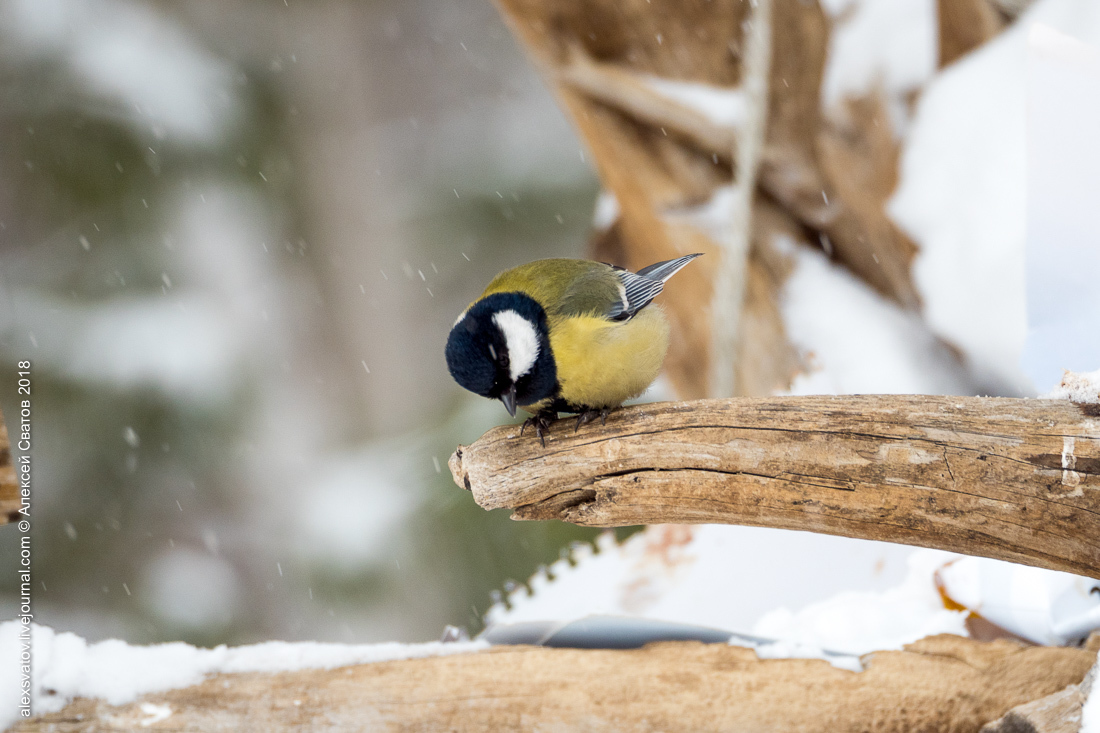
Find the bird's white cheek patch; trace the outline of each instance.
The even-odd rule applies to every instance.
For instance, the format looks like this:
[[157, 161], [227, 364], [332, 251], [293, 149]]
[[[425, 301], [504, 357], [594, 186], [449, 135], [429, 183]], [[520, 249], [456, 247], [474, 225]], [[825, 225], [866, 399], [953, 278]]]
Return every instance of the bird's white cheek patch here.
[[539, 354], [539, 340], [535, 324], [514, 311], [509, 309], [493, 314], [493, 320], [504, 336], [508, 348], [510, 376], [513, 382], [529, 372], [535, 364]]

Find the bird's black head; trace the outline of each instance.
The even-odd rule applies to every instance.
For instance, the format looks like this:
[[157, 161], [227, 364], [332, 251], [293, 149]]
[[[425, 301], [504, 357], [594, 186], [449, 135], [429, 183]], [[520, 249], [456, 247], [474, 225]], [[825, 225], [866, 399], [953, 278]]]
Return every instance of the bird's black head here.
[[446, 359], [450, 373], [461, 386], [480, 395], [493, 399], [500, 399], [514, 417], [516, 405], [529, 405], [554, 395], [558, 389], [556, 367], [550, 346], [548, 324], [544, 309], [533, 298], [518, 292], [492, 294], [477, 302], [458, 320], [452, 329], [446, 345]]

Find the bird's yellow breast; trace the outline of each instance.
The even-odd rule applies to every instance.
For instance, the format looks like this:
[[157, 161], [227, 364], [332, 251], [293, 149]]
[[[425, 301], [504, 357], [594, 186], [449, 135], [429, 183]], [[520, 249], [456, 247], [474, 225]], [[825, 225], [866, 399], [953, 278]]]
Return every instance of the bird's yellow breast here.
[[[588, 408], [616, 407], [626, 400], [641, 395], [657, 377], [661, 369], [669, 345], [669, 326], [660, 306], [650, 305], [627, 322], [613, 322], [594, 316], [551, 317], [550, 322], [550, 344], [557, 367], [561, 398], [574, 406]], [[524, 407], [532, 412], [547, 405], [539, 404]]]

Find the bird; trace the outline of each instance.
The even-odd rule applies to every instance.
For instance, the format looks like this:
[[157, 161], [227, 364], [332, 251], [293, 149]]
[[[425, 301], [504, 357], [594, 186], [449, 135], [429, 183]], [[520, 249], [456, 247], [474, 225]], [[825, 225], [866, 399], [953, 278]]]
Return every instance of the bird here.
[[549, 426], [562, 412], [578, 414], [574, 430], [598, 417], [604, 422], [611, 410], [644, 392], [659, 374], [669, 345], [669, 324], [661, 308], [651, 304], [668, 280], [701, 253], [695, 253], [651, 265], [634, 272], [602, 262], [563, 258], [537, 260], [499, 273], [482, 294], [459, 315], [449, 334], [444, 352], [449, 372], [459, 385], [481, 396], [500, 401], [514, 418], [517, 406], [532, 414], [520, 431], [532, 425], [543, 447]]

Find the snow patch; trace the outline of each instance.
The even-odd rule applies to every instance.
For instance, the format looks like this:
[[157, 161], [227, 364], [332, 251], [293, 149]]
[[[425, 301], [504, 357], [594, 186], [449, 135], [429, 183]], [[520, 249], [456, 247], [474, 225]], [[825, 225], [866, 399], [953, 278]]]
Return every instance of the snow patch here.
[[734, 208], [734, 199], [739, 194], [734, 185], [723, 185], [715, 188], [708, 200], [695, 206], [672, 209], [665, 213], [664, 217], [669, 223], [692, 226], [704, 233], [715, 242], [725, 242], [729, 239]]
[[884, 93], [894, 115], [894, 130], [904, 131], [907, 115], [905, 97], [923, 86], [936, 70], [938, 46], [936, 0], [831, 0], [822, 4], [835, 23], [830, 39], [825, 71], [821, 89], [822, 106], [826, 111], [836, 107], [845, 99], [864, 97], [879, 89]]
[[641, 79], [656, 93], [702, 115], [715, 125], [723, 127], [738, 127], [744, 124], [748, 110], [745, 94], [740, 88], [720, 87], [703, 83], [671, 80], [652, 76], [642, 76]]
[[821, 659], [839, 668], [855, 672], [863, 672], [863, 666], [858, 656], [833, 654], [827, 653], [819, 646], [786, 641], [781, 641], [765, 644], [751, 644], [735, 638], [729, 643], [736, 646], [748, 646], [754, 649], [759, 659]]
[[958, 362], [945, 346], [937, 341], [917, 315], [907, 311], [879, 294], [845, 269], [831, 263], [821, 252], [797, 245], [784, 237], [778, 237], [775, 244], [795, 258], [795, 266], [782, 291], [781, 312], [790, 339], [806, 356], [811, 371], [796, 377], [789, 392], [795, 395], [873, 393], [906, 394], [970, 394], [973, 388], [961, 376]]
[[575, 544], [570, 558], [561, 560], [529, 579], [530, 594], [523, 587], [489, 609], [485, 622], [503, 624], [550, 620], [564, 623], [593, 615], [631, 616], [728, 630], [732, 633], [750, 633], [759, 617], [780, 605], [797, 608], [830, 596], [839, 588], [880, 592], [897, 584], [905, 577], [906, 558], [914, 550], [905, 546], [778, 529], [723, 525], [679, 526], [652, 526], [618, 546], [610, 532], [600, 536], [596, 548], [584, 543]]
[[[1100, 733], [1100, 682], [1094, 679], [1090, 693], [1082, 708], [1080, 733]], [[1100, 665], [1100, 658], [1098, 658], [1097, 665]], [[1098, 667], [1094, 666], [1094, 670]]]
[[1100, 370], [1092, 372], [1080, 373], [1066, 371], [1059, 385], [1050, 392], [1041, 397], [1048, 399], [1063, 399], [1081, 403], [1100, 403]]
[[1090, 43], [1100, 42], [1100, 4], [1061, 0], [1040, 0], [1009, 30], [939, 73], [924, 89], [901, 158], [899, 184], [888, 211], [920, 247], [912, 272], [924, 304], [924, 315], [932, 330], [962, 350], [976, 373], [986, 380], [990, 388], [1003, 393], [1030, 393], [1034, 389], [1019, 367], [1026, 331], [1024, 256], [1026, 193], [1025, 91], [1027, 35], [1031, 23], [1037, 20]]
[[[405, 644], [397, 643], [355, 645], [309, 642], [292, 643], [277, 641], [238, 647], [197, 648], [180, 642], [147, 646], [132, 646], [120, 640], [108, 640], [91, 644], [74, 634], [33, 625], [33, 670], [32, 706], [36, 714], [55, 712], [77, 697], [100, 698], [112, 705], [126, 704], [145, 694], [186, 687], [200, 683], [207, 675], [218, 673], [262, 672], [272, 673], [308, 669], [326, 669], [366, 663], [476, 652], [488, 648], [486, 642], [469, 642]], [[18, 666], [14, 664], [0, 665], [0, 689], [7, 691], [0, 698], [0, 729], [18, 720]], [[16, 659], [19, 647], [19, 623], [11, 621], [0, 624], [0, 659]], [[163, 713], [161, 708], [142, 709], [152, 718]]]
[[798, 645], [804, 645], [857, 655], [879, 650], [900, 649], [905, 645], [930, 635], [946, 633], [967, 636], [965, 624], [966, 612], [952, 611], [945, 608], [934, 582], [934, 571], [958, 555], [932, 550], [915, 550], [909, 557], [909, 571], [902, 585], [883, 591], [842, 592], [826, 600], [811, 604], [798, 611], [780, 608], [765, 615], [754, 626], [752, 634], [773, 638]]
[[1100, 200], [1100, 147], [1096, 143], [1096, 132], [1100, 127], [1100, 46], [1089, 45], [1037, 22], [1029, 27], [1027, 69], [1027, 174], [1026, 293], [1028, 330], [1021, 365], [1036, 388], [1054, 382], [1064, 369], [1079, 370], [1100, 365], [1100, 339], [1087, 336], [1100, 333], [1100, 289], [1095, 286], [1100, 267], [1100, 247], [1096, 247], [1095, 202]]
[[593, 217], [593, 226], [596, 231], [606, 231], [618, 220], [620, 213], [620, 209], [619, 204], [615, 195], [606, 189], [602, 189], [597, 199]]

